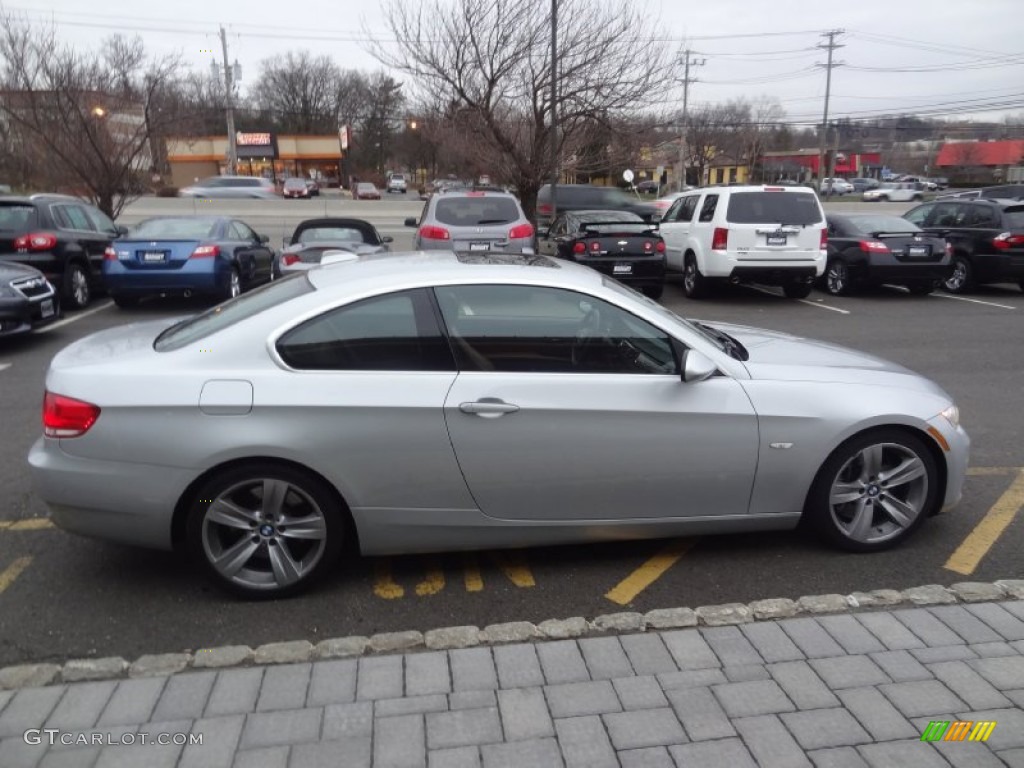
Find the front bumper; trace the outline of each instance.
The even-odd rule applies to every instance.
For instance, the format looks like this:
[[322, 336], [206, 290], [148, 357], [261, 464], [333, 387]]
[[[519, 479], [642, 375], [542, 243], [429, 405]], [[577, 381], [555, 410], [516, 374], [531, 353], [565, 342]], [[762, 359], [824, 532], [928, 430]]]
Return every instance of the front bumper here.
[[948, 450], [938, 440], [946, 465], [946, 490], [939, 512], [945, 512], [951, 510], [958, 505], [962, 497], [969, 461], [971, 442], [969, 437], [961, 426], [954, 427], [941, 415], [928, 420], [929, 427], [940, 434], [948, 446]]
[[0, 296], [0, 337], [26, 333], [36, 328], [52, 323], [62, 316], [59, 300], [52, 288], [47, 294], [27, 298], [19, 296], [7, 298]]

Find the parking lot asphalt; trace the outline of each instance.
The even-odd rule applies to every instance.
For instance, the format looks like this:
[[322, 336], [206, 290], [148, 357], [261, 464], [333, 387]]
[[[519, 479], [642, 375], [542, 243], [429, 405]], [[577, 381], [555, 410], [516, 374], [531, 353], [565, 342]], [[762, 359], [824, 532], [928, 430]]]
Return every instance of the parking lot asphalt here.
[[[4, 433], [0, 454], [0, 665], [77, 657], [158, 653], [237, 643], [248, 644], [450, 626], [552, 618], [827, 593], [1021, 577], [1024, 527], [1019, 511], [1024, 499], [1024, 450], [1017, 437], [1024, 433], [1019, 374], [1024, 368], [1024, 345], [1019, 344], [1024, 295], [1016, 286], [993, 286], [965, 298], [915, 297], [889, 287], [843, 299], [816, 292], [804, 301], [787, 301], [774, 288], [732, 287], [703, 302], [690, 301], [674, 282], [668, 286], [662, 302], [684, 316], [765, 327], [852, 346], [891, 359], [934, 379], [956, 398], [972, 442], [972, 470], [960, 508], [928, 522], [909, 542], [894, 551], [870, 555], [838, 553], [797, 532], [708, 537], [429, 557], [351, 558], [316, 592], [289, 600], [259, 603], [241, 602], [213, 589], [188, 559], [78, 538], [49, 526], [45, 507], [31, 491], [25, 455], [40, 431], [39, 412], [47, 363], [62, 346], [89, 333], [135, 320], [186, 314], [206, 306], [198, 302], [158, 301], [124, 312], [103, 299], [44, 333], [0, 341], [0, 411]], [[327, 199], [326, 207], [369, 219], [396, 232], [396, 247], [408, 247], [400, 219], [417, 214], [418, 201], [382, 201], [379, 205]], [[274, 239], [273, 226], [287, 231], [319, 201], [270, 202], [274, 210], [258, 210], [260, 203], [243, 201], [240, 216]], [[186, 200], [144, 204], [168, 212]], [[148, 214], [136, 206], [122, 220]], [[306, 205], [299, 214], [276, 209]]]

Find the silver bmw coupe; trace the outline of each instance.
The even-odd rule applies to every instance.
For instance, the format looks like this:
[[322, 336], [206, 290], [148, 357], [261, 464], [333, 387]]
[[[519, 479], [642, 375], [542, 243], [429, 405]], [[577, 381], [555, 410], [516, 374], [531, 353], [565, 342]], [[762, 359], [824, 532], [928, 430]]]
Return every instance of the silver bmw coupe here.
[[42, 435], [28, 454], [36, 487], [60, 527], [76, 533], [152, 547], [191, 549], [224, 587], [246, 596], [281, 596], [307, 587], [337, 562], [347, 537], [365, 554], [405, 553], [792, 528], [802, 522], [836, 546], [867, 552], [893, 546], [961, 496], [970, 445], [951, 397], [935, 384], [898, 365], [850, 349], [770, 331], [689, 321], [611, 279], [579, 265], [535, 255], [434, 252], [403, 255], [370, 255], [292, 275], [183, 320], [158, 320], [106, 330], [72, 344], [56, 355], [47, 373]]

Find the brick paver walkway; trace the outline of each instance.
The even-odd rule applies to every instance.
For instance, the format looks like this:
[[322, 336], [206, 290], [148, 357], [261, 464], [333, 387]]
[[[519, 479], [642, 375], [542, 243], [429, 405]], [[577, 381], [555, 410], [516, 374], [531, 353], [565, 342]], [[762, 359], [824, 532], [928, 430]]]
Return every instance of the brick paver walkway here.
[[[412, 768], [602, 768], [829, 767], [1024, 766], [1024, 600], [793, 618], [728, 626], [660, 631], [221, 670], [189, 670], [170, 676], [65, 684], [0, 693], [0, 767], [135, 767], [316, 768], [322, 766]], [[988, 742], [923, 742], [920, 735], [930, 721], [996, 721]], [[133, 740], [136, 744], [54, 745], [25, 743], [25, 730], [58, 729], [55, 738]], [[141, 745], [142, 734], [203, 734], [203, 745]]]

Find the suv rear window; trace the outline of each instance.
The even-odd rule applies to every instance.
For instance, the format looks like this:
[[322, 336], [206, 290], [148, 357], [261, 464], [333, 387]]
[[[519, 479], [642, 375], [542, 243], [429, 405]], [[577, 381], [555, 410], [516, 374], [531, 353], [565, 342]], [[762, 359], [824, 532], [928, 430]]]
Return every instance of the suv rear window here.
[[0, 204], [0, 230], [21, 232], [32, 228], [36, 221], [36, 212], [35, 207], [29, 204]]
[[441, 223], [453, 226], [473, 226], [509, 223], [520, 219], [521, 215], [517, 204], [514, 199], [508, 197], [488, 196], [479, 197], [456, 197], [439, 199], [433, 215]]
[[1024, 205], [1020, 206], [1015, 206], [1004, 208], [1004, 217], [1005, 225], [1012, 229], [1019, 230], [1024, 229]]
[[753, 191], [751, 192], [736, 192], [729, 196], [727, 215], [727, 221], [731, 223], [776, 224], [789, 224], [806, 225], [822, 223], [821, 209], [815, 195], [808, 193], [797, 193], [773, 191]]

